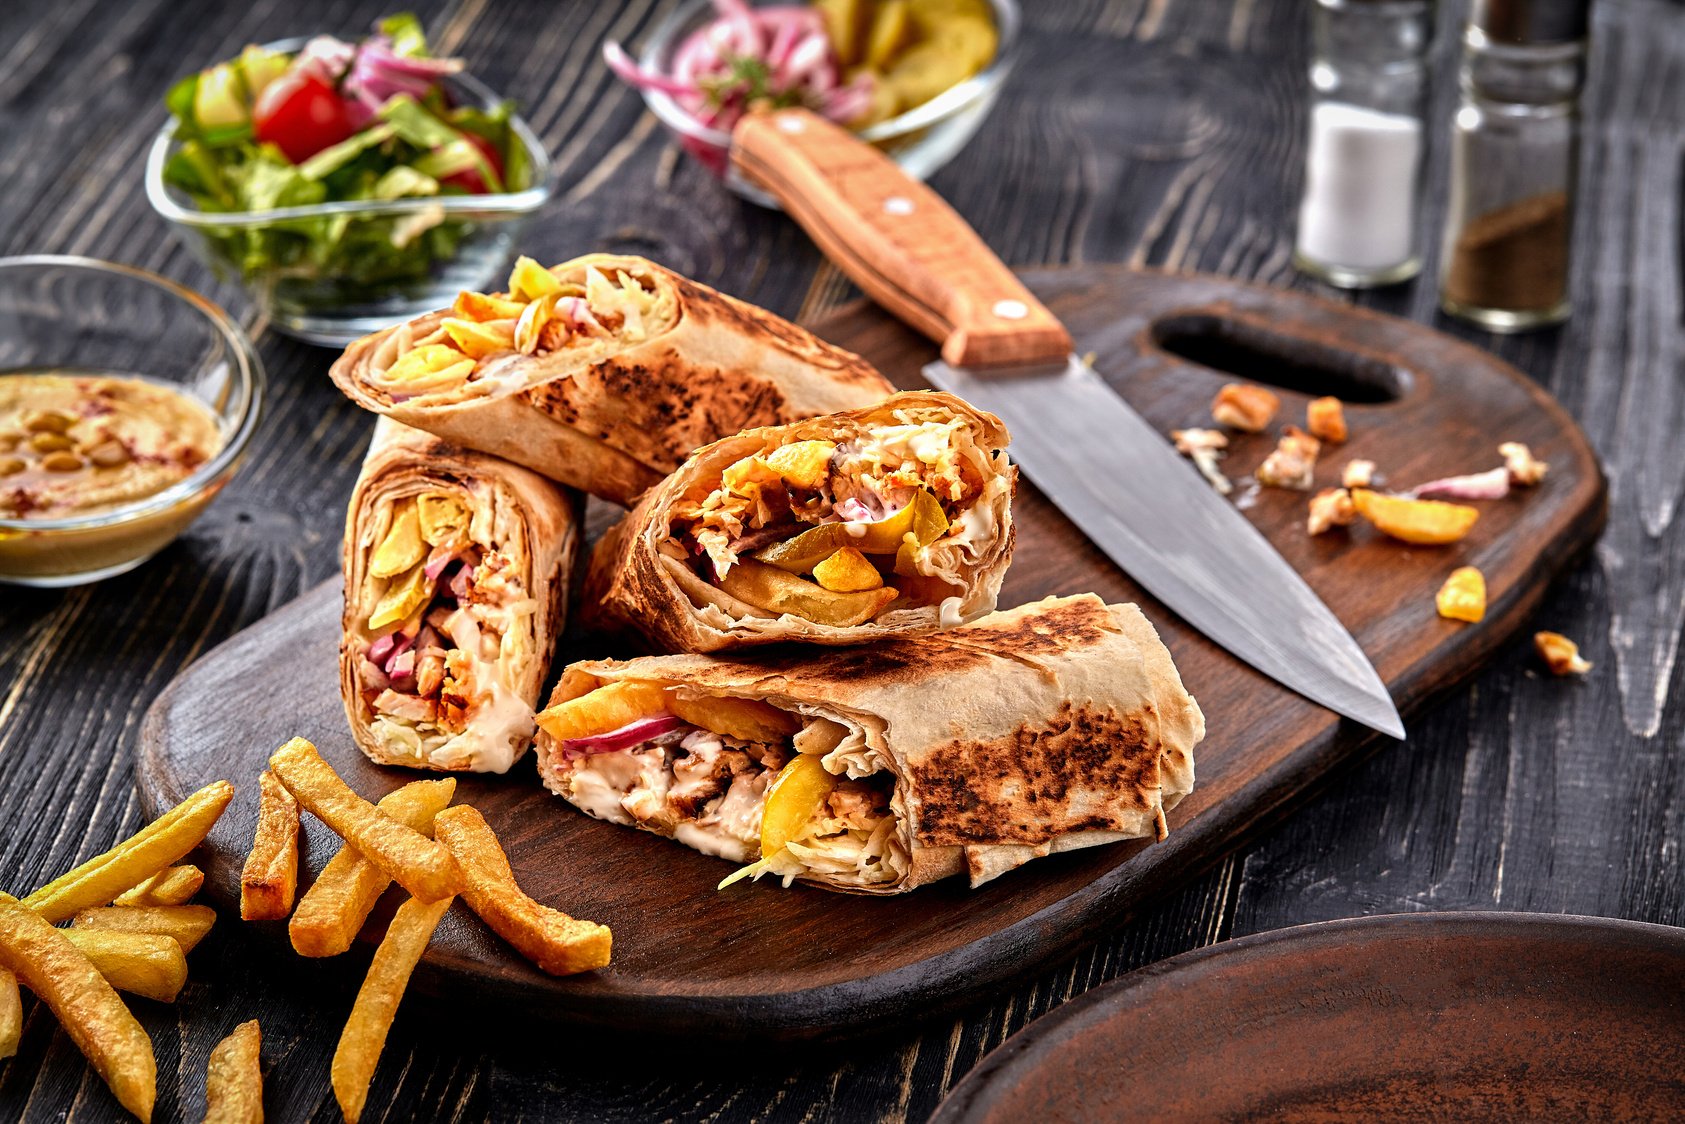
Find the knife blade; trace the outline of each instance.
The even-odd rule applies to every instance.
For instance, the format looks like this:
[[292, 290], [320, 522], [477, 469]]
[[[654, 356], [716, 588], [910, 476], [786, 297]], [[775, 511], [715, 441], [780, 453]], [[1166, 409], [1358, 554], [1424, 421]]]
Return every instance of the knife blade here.
[[1069, 334], [950, 206], [881, 153], [809, 111], [794, 109], [745, 116], [734, 133], [732, 163], [738, 174], [775, 196], [838, 266], [889, 312], [940, 342], [943, 359], [924, 368], [929, 382], [1003, 418], [1011, 432], [1011, 453], [1038, 488], [1131, 578], [1204, 635], [1249, 665], [1306, 698], [1395, 738], [1404, 738], [1403, 725], [1386, 687], [1349, 631], [1251, 523], [1203, 480], [1166, 440], [1074, 353]]

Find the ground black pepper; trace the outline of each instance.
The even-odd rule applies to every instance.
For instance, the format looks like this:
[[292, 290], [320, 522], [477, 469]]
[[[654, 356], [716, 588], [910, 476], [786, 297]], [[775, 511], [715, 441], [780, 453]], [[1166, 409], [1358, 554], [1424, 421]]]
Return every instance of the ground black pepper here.
[[1554, 191], [1531, 196], [1479, 215], [1466, 224], [1454, 242], [1442, 293], [1450, 302], [1474, 308], [1528, 311], [1552, 309], [1566, 297], [1569, 240], [1569, 204], [1566, 192]]

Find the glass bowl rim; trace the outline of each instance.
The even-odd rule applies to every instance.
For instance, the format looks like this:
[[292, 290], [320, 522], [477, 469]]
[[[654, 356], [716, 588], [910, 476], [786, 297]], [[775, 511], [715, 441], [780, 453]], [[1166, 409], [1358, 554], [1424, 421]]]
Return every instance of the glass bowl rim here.
[[[987, 0], [995, 17], [999, 40], [994, 58], [982, 70], [918, 106], [860, 131], [854, 135], [869, 143], [896, 139], [938, 122], [980, 99], [1002, 82], [1015, 63], [1019, 47], [1021, 16], [1018, 0]], [[729, 150], [731, 133], [701, 124], [668, 94], [653, 90], [641, 90], [646, 106], [663, 122], [678, 133]], [[638, 57], [639, 67], [661, 73], [659, 55], [675, 44], [680, 31], [701, 8], [711, 4], [713, 0], [683, 0], [652, 33]]]
[[77, 255], [33, 254], [0, 257], [0, 275], [21, 267], [56, 266], [114, 275], [155, 286], [196, 310], [223, 340], [235, 360], [237, 375], [234, 431], [215, 455], [183, 479], [158, 492], [101, 512], [51, 519], [0, 519], [0, 532], [82, 531], [116, 526], [170, 509], [196, 496], [237, 463], [246, 450], [264, 409], [266, 377], [261, 359], [247, 334], [224, 310], [204, 296], [162, 276], [140, 267]]
[[[533, 159], [533, 185], [521, 191], [470, 195], [431, 196], [386, 200], [339, 201], [255, 211], [211, 212], [185, 206], [173, 197], [163, 179], [163, 170], [175, 140], [173, 116], [156, 133], [148, 153], [145, 174], [146, 195], [154, 210], [168, 220], [191, 226], [257, 227], [285, 221], [340, 215], [396, 215], [441, 209], [448, 213], [530, 213], [542, 207], [554, 193], [554, 166], [550, 154], [521, 114], [512, 112], [509, 125]], [[462, 71], [445, 79], [472, 94], [482, 105], [500, 100], [500, 95], [472, 75]], [[308, 41], [306, 37], [292, 37], [263, 44], [265, 50], [296, 52]]]

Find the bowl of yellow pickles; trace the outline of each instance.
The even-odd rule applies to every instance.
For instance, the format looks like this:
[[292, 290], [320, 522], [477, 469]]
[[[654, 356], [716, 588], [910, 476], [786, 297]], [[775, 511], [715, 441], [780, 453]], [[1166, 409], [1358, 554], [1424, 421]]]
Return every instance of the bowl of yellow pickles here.
[[665, 124], [683, 148], [740, 195], [771, 207], [773, 200], [732, 173], [729, 164], [730, 133], [737, 120], [752, 109], [803, 106], [846, 127], [883, 150], [914, 177], [923, 180], [953, 158], [978, 130], [1013, 64], [1020, 22], [1017, 0], [817, 0], [810, 4], [753, 4], [745, 0], [687, 0], [655, 31], [635, 61], [617, 42], [605, 45], [604, 59], [617, 75], [640, 90], [652, 112]]

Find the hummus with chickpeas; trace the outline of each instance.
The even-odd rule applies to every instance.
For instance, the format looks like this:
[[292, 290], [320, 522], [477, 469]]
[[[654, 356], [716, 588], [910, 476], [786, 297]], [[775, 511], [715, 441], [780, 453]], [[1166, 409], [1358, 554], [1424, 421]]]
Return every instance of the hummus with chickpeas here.
[[53, 519], [102, 512], [151, 496], [182, 480], [217, 453], [223, 442], [216, 417], [205, 406], [181, 392], [133, 378], [55, 374], [0, 374], [0, 519]]

